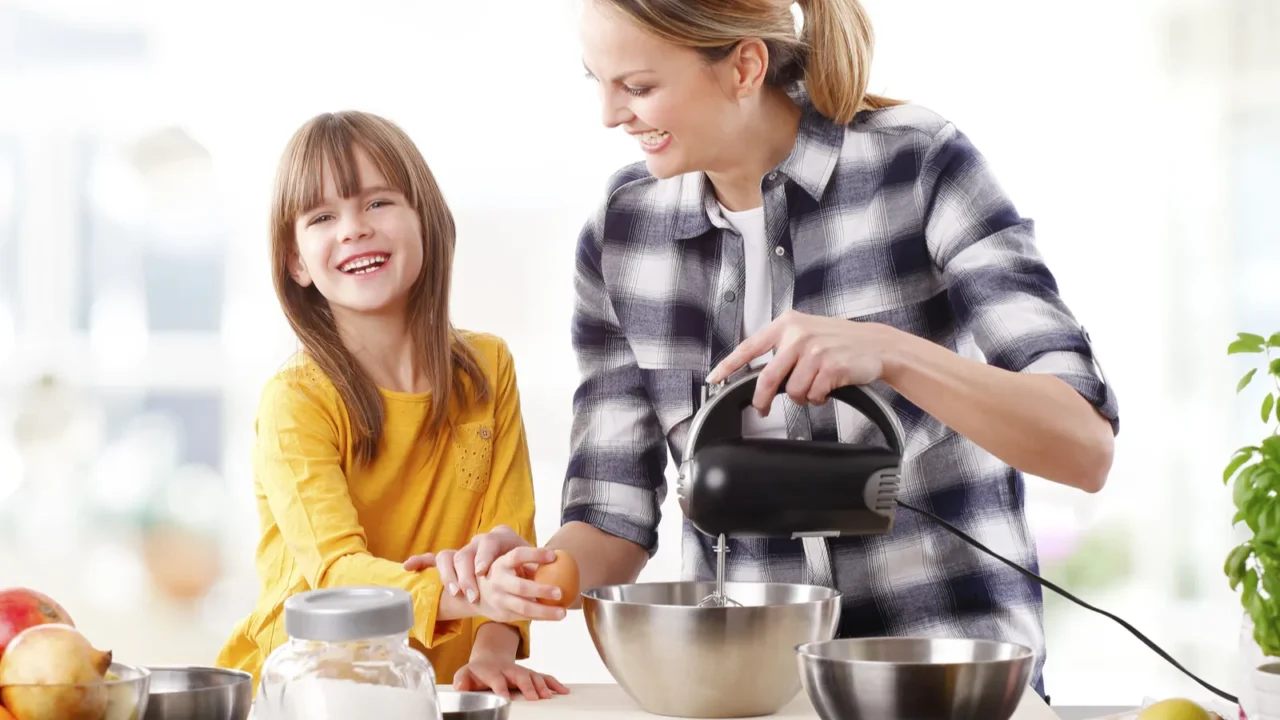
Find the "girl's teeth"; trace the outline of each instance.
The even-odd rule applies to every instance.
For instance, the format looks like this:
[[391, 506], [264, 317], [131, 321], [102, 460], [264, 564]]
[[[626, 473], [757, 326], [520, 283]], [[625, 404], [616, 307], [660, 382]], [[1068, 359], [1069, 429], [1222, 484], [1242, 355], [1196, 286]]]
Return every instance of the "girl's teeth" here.
[[343, 266], [341, 270], [349, 274], [364, 274], [375, 270], [387, 261], [387, 256], [376, 256], [354, 261]]
[[669, 133], [662, 131], [648, 131], [640, 136], [642, 142], [649, 145], [654, 145], [660, 143], [667, 137]]

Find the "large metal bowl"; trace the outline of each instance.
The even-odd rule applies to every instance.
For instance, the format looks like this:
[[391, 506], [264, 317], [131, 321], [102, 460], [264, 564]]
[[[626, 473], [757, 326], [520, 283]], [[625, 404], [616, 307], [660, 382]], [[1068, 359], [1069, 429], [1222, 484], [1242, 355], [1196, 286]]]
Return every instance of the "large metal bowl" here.
[[242, 671], [210, 667], [188, 666], [154, 666], [149, 668], [151, 673], [150, 694], [143, 720], [245, 720], [249, 715], [253, 701], [252, 676]]
[[818, 715], [825, 720], [1008, 720], [1016, 710], [1024, 694], [1032, 667], [1033, 653], [1029, 648], [1015, 644], [983, 640], [910, 638], [869, 638], [832, 640], [802, 644], [795, 649], [803, 686]]
[[584, 591], [582, 605], [588, 630], [598, 653], [613, 678], [643, 710], [652, 714], [691, 718], [736, 718], [774, 714], [801, 692], [801, 684], [795, 660], [796, 645], [834, 637], [840, 614], [840, 593], [827, 587], [778, 583], [726, 582], [725, 593], [742, 607], [696, 607], [715, 588], [712, 582], [673, 582], [606, 586]]

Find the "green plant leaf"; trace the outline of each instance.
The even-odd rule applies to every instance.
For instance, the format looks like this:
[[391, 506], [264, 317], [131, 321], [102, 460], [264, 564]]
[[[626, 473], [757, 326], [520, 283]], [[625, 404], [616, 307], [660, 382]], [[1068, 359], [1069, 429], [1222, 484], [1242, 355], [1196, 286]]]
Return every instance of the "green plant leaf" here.
[[1272, 360], [1269, 366], [1269, 372], [1276, 377], [1280, 377], [1280, 358]]
[[[1240, 393], [1250, 382], [1256, 374], [1257, 368], [1252, 368], [1239, 380], [1237, 387], [1237, 393]], [[1280, 360], [1276, 361], [1280, 363]]]
[[1240, 339], [1229, 344], [1227, 351], [1228, 355], [1247, 353], [1259, 353], [1263, 351], [1262, 342], [1254, 342], [1250, 340]]
[[1272, 435], [1263, 440], [1260, 448], [1263, 455], [1270, 460], [1280, 462], [1280, 436]]
[[1280, 332], [1276, 332], [1267, 340], [1267, 344], [1272, 347], [1280, 348]]
[[1224, 571], [1229, 580], [1231, 589], [1236, 590], [1242, 580], [1247, 568], [1247, 562], [1252, 552], [1251, 543], [1246, 542], [1234, 548], [1229, 554], [1224, 564]]
[[1231, 521], [1233, 527], [1241, 522], [1247, 522], [1252, 518], [1252, 514], [1250, 510], [1246, 508], [1242, 508], [1237, 510]]
[[1224, 470], [1223, 475], [1223, 481], [1225, 485], [1238, 469], [1252, 458], [1255, 452], [1257, 452], [1261, 449], [1254, 447], [1248, 447], [1237, 450], [1235, 454]]
[[1247, 504], [1253, 489], [1252, 477], [1261, 465], [1255, 464], [1244, 468], [1237, 476], [1233, 486], [1233, 502], [1237, 508], [1244, 508]]
[[1261, 410], [1261, 418], [1264, 423], [1269, 421], [1271, 413], [1275, 403], [1275, 397], [1273, 393], [1268, 393], [1263, 400]]

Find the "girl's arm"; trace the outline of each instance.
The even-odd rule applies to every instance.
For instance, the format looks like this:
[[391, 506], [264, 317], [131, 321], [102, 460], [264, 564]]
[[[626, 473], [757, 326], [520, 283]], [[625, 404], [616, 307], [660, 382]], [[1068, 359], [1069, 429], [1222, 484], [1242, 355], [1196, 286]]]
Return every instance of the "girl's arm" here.
[[406, 571], [399, 562], [374, 556], [367, 547], [365, 533], [351, 499], [343, 469], [332, 401], [322, 388], [286, 372], [269, 381], [260, 402], [253, 456], [255, 473], [285, 543], [289, 546], [311, 588], [357, 585], [376, 585], [402, 588], [412, 595], [416, 622], [411, 635], [429, 649], [457, 635], [461, 629], [460, 619], [477, 614], [477, 608], [457, 599], [442, 602], [442, 584], [435, 568], [420, 572]]

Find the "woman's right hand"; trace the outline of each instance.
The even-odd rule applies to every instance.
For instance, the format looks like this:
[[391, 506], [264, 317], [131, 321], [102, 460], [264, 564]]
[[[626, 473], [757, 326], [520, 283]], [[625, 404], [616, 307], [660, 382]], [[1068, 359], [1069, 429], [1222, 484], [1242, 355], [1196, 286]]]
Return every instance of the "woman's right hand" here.
[[[551, 599], [555, 588], [529, 580], [537, 566], [554, 561], [554, 551], [533, 547], [509, 526], [499, 524], [489, 532], [477, 535], [463, 548], [413, 556], [403, 563], [406, 570], [419, 571], [434, 565], [447, 592], [455, 596], [463, 593], [473, 605], [480, 599], [486, 605], [491, 598], [498, 605], [493, 609], [511, 613], [515, 607], [536, 612], [523, 617], [531, 619], [560, 619], [564, 617], [563, 611], [556, 613], [557, 608], [537, 604], [532, 600], [540, 597]], [[492, 570], [499, 559], [510, 555], [509, 562], [504, 563], [498, 575], [490, 579], [490, 593], [497, 593], [495, 598], [484, 597], [478, 579]], [[519, 549], [520, 556], [511, 555]]]
[[538, 599], [559, 601], [561, 593], [559, 587], [535, 582], [531, 579], [538, 566], [555, 560], [554, 553], [542, 548], [526, 546], [515, 548], [502, 555], [478, 576], [480, 614], [491, 620], [508, 623], [530, 620], [562, 620], [566, 615], [565, 609], [557, 606], [539, 603]]

